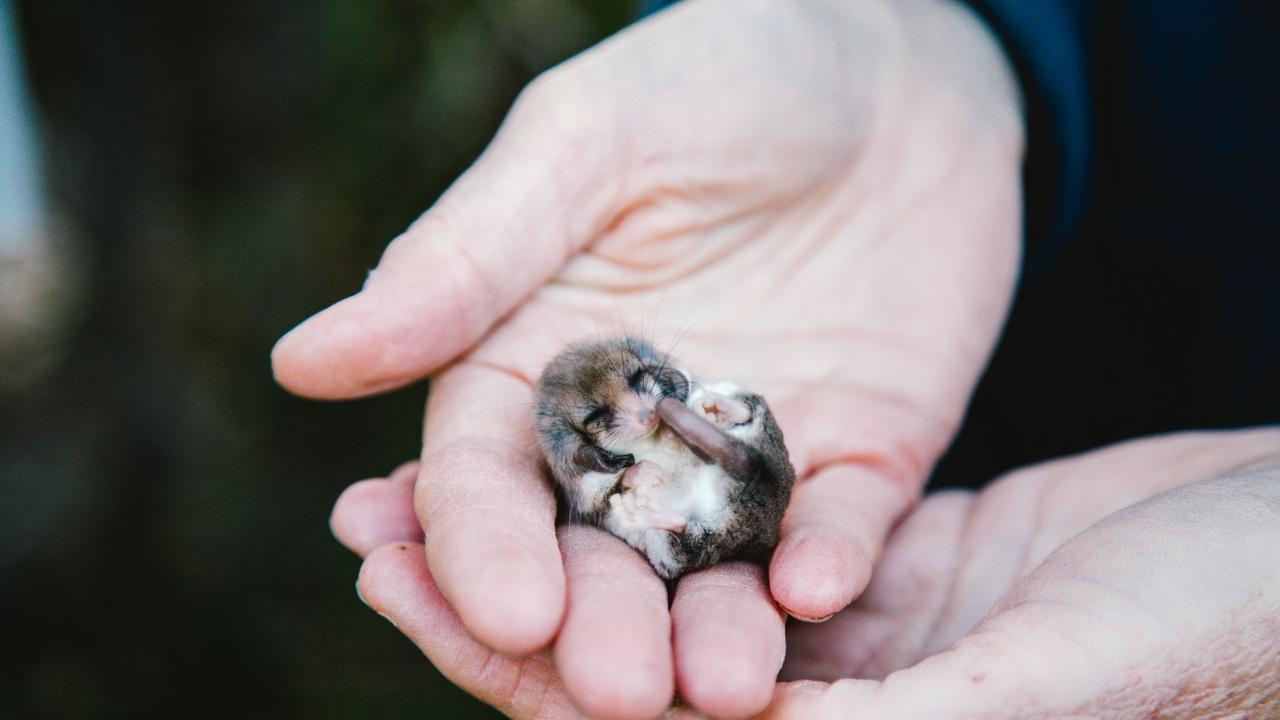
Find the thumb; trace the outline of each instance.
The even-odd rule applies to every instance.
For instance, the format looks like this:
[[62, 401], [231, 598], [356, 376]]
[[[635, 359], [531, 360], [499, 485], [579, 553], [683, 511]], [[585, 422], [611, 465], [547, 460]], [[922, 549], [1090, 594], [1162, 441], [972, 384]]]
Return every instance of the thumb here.
[[608, 204], [614, 196], [607, 149], [615, 148], [597, 98], [587, 97], [572, 69], [557, 69], [535, 81], [521, 94], [490, 146], [427, 212], [389, 246], [361, 291], [303, 322], [278, 341], [271, 355], [276, 380], [293, 392], [312, 397], [337, 399], [384, 391], [416, 380], [453, 359], [481, 338], [492, 325], [550, 277], [602, 228]]

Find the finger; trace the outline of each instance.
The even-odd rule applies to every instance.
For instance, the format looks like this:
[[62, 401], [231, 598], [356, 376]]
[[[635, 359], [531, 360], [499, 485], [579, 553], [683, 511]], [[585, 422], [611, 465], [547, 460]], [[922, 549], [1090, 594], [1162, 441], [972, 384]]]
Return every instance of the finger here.
[[374, 610], [388, 619], [415, 644], [447, 678], [467, 691], [512, 717], [557, 720], [582, 717], [571, 704], [549, 658], [543, 654], [520, 660], [504, 657], [473, 640], [437, 588], [426, 565], [423, 546], [400, 543], [378, 548], [364, 561], [357, 586], [362, 599]]
[[682, 698], [701, 711], [718, 718], [742, 718], [756, 714], [768, 704], [785, 652], [784, 623], [782, 614], [770, 599], [762, 569], [749, 563], [735, 561], [686, 576], [680, 580], [671, 610], [673, 624], [677, 680]]
[[571, 151], [588, 136], [602, 133], [594, 127], [603, 113], [564, 112], [563, 108], [601, 108], [599, 97], [583, 101], [568, 96], [570, 82], [542, 80], [520, 97], [497, 136], [476, 163], [406, 232], [392, 242], [360, 292], [317, 314], [284, 336], [273, 349], [273, 369], [279, 382], [294, 393], [321, 398], [344, 398], [381, 391], [413, 381], [443, 365], [480, 339], [489, 327], [543, 282], [605, 225], [605, 208], [614, 196], [610, 179], [615, 175], [602, 169], [610, 143], [591, 143], [592, 153]]
[[[939, 636], [939, 625], [947, 614], [964, 612], [974, 601], [956, 596], [955, 587], [961, 569], [957, 567], [958, 556], [966, 541], [965, 530], [969, 525], [974, 499], [973, 493], [949, 491], [931, 494], [892, 531], [868, 586], [855, 603], [824, 624], [794, 623], [787, 628], [787, 659], [780, 676], [784, 679], [833, 680], [852, 677], [878, 679], [921, 660]], [[1001, 545], [1017, 550], [1025, 544], [1014, 539]]]
[[770, 587], [773, 597], [794, 617], [805, 620], [823, 620], [847, 606], [866, 586], [887, 534], [893, 524], [912, 503], [912, 498], [897, 484], [887, 480], [877, 469], [864, 464], [847, 462], [826, 467], [795, 486], [783, 523], [781, 538], [770, 565]]
[[387, 479], [394, 483], [407, 484], [411, 486], [416, 482], [420, 463], [417, 459], [404, 462], [398, 466], [389, 474]]
[[331, 531], [341, 543], [362, 557], [378, 547], [393, 542], [422, 542], [423, 534], [415, 513], [413, 503], [414, 482], [418, 471], [418, 462], [405, 463], [386, 479], [370, 479], [358, 482], [347, 488], [336, 501], [330, 520]]
[[556, 642], [554, 654], [561, 677], [576, 705], [593, 718], [654, 718], [670, 705], [674, 689], [673, 679], [670, 620], [665, 586], [639, 554], [609, 534], [582, 525], [563, 528], [560, 534], [568, 587], [568, 605], [565, 621]]
[[427, 556], [433, 577], [474, 637], [498, 651], [514, 655], [528, 654], [549, 643], [561, 622], [565, 600], [564, 570], [555, 534], [555, 502], [532, 437], [531, 388], [510, 375], [482, 366], [463, 364], [450, 369], [434, 382], [428, 404], [423, 457], [415, 500], [418, 517], [427, 534]]

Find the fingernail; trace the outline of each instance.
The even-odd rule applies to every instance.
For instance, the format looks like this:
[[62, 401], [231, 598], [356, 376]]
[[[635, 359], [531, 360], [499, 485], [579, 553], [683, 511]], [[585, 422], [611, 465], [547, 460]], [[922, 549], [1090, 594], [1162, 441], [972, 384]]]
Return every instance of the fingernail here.
[[804, 617], [786, 610], [787, 615], [799, 621], [809, 623], [821, 623], [831, 619], [834, 615], [834, 613], [818, 618], [812, 618]]

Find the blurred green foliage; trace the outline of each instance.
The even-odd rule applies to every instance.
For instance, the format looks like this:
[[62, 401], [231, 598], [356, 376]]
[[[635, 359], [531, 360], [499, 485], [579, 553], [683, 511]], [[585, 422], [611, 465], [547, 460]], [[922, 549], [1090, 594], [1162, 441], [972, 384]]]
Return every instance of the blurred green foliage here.
[[75, 265], [73, 300], [60, 341], [32, 378], [0, 388], [0, 606], [5, 627], [0, 655], [0, 718], [139, 718], [162, 717], [364, 718], [485, 717], [493, 714], [442, 679], [407, 641], [357, 601], [352, 587], [359, 562], [329, 537], [326, 521], [333, 498], [353, 479], [383, 473], [416, 454], [425, 386], [353, 404], [317, 404], [289, 397], [272, 383], [267, 360], [274, 339], [311, 312], [357, 289], [387, 241], [408, 224], [480, 151], [520, 87], [534, 74], [596, 41], [628, 21], [633, 4], [625, 0], [236, 0], [214, 3], [29, 0], [16, 4], [33, 88], [41, 114], [53, 205]]

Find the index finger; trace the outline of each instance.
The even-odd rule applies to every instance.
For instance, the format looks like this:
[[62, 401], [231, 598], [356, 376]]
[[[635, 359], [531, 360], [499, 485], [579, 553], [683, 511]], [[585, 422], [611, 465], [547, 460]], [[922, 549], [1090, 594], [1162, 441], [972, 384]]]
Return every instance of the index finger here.
[[428, 403], [421, 469], [415, 499], [416, 512], [426, 532], [426, 555], [433, 578], [472, 636], [497, 651], [516, 656], [528, 654], [547, 644], [557, 632], [565, 606], [565, 578], [555, 532], [555, 498], [541, 471], [540, 457], [533, 440], [531, 388], [517, 377], [487, 366], [461, 363], [442, 374], [433, 384]]

